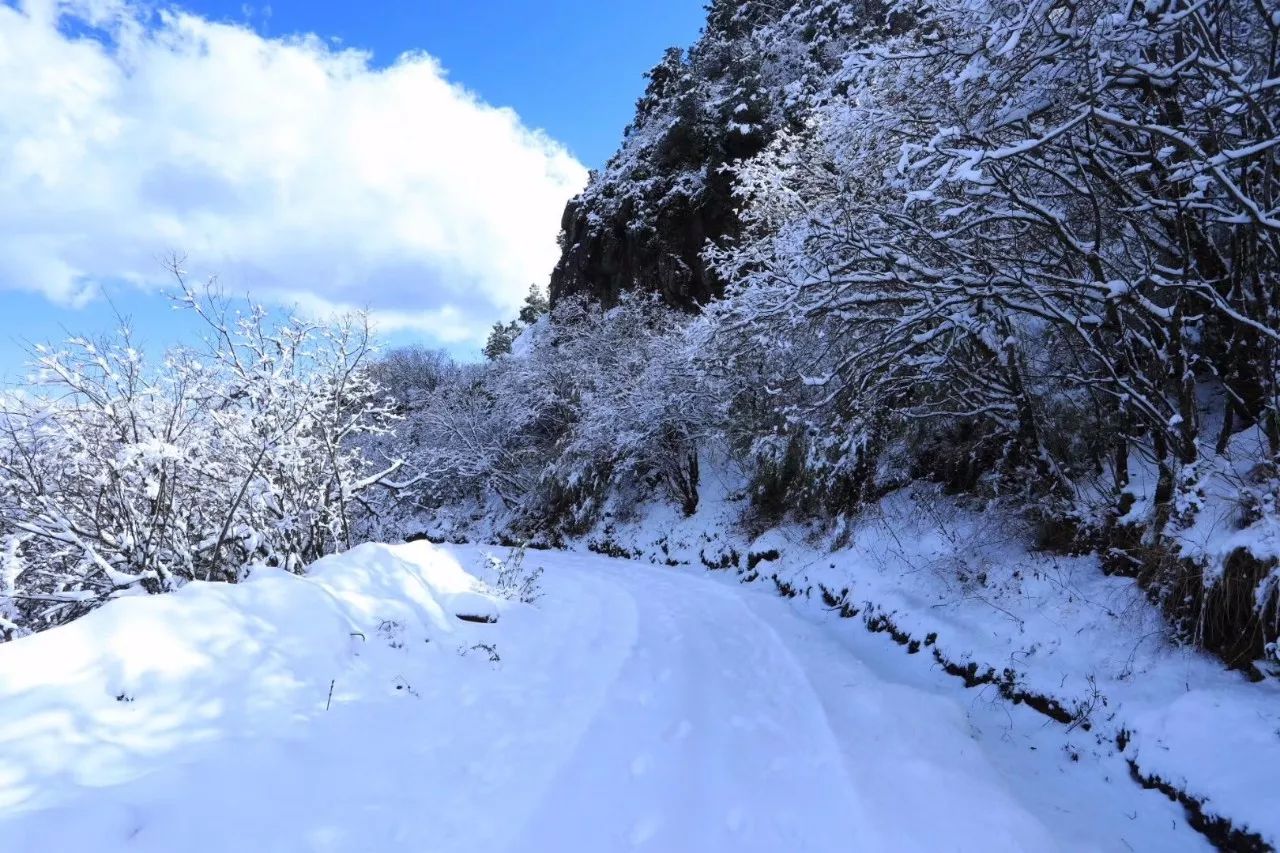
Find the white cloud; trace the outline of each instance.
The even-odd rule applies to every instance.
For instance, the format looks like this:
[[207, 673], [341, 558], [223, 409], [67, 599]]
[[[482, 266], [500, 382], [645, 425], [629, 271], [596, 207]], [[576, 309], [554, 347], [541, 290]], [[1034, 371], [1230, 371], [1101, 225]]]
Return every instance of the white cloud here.
[[524, 126], [512, 110], [490, 106], [447, 78], [436, 60], [424, 54], [405, 55], [389, 68], [372, 68], [366, 53], [332, 48], [318, 37], [267, 39], [246, 28], [209, 21], [180, 11], [149, 12], [121, 0], [28, 0], [18, 9], [0, 3], [0, 287], [40, 291], [63, 305], [88, 300], [100, 281], [123, 280], [147, 286], [161, 280], [157, 258], [174, 250], [186, 253], [193, 271], [216, 271], [232, 287], [308, 309], [368, 305], [389, 329], [421, 329], [444, 341], [473, 340], [491, 320], [511, 312], [533, 281], [544, 282], [557, 256], [555, 238], [564, 202], [585, 183], [586, 171], [560, 144]]

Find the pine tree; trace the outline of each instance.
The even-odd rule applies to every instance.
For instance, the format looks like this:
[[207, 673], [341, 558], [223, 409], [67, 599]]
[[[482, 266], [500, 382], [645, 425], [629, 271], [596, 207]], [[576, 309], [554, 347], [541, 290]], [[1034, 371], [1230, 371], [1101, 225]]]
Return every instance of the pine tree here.
[[492, 328], [483, 350], [485, 357], [491, 361], [511, 353], [514, 341], [519, 334], [522, 327], [518, 321], [512, 321], [507, 323], [496, 322]]
[[531, 284], [523, 306], [521, 308], [518, 315], [519, 322], [530, 326], [551, 309], [548, 297], [544, 289], [535, 284]]

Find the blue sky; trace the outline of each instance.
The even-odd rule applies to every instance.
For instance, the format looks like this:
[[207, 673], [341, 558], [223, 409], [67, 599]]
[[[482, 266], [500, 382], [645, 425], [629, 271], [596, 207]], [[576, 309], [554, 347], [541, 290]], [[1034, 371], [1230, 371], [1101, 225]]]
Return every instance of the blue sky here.
[[490, 104], [514, 107], [528, 125], [544, 129], [563, 143], [588, 167], [601, 166], [616, 148], [643, 87], [642, 73], [658, 62], [665, 47], [691, 45], [706, 18], [702, 0], [378, 0], [374, 3], [335, 2], [331, 0], [277, 0], [268, 4], [247, 4], [233, 0], [203, 0], [180, 5], [207, 17], [251, 24], [257, 31], [274, 37], [304, 31], [341, 39], [345, 44], [374, 51], [376, 64], [385, 64], [406, 51], [423, 50], [441, 60], [453, 79], [475, 91]]
[[186, 252], [193, 277], [217, 274], [224, 287], [265, 301], [319, 312], [344, 307], [370, 307], [391, 343], [419, 341], [472, 355], [486, 325], [508, 314], [531, 281], [544, 282], [553, 259], [559, 209], [585, 178], [585, 168], [602, 165], [615, 148], [644, 84], [642, 76], [667, 46], [691, 44], [703, 21], [702, 0], [386, 0], [373, 4], [279, 0], [268, 5], [206, 0], [169, 7], [133, 0], [76, 0], [57, 8], [51, 0], [0, 3], [0, 55], [0, 376], [19, 375], [22, 343], [107, 330], [114, 310], [131, 317], [142, 338], [157, 349], [193, 329], [155, 291], [165, 281], [158, 258], [171, 251]]

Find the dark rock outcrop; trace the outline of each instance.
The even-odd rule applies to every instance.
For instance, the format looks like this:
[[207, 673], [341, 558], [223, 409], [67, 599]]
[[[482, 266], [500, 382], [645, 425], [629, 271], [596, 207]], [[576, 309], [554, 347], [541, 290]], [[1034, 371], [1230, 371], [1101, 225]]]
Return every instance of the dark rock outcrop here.
[[756, 156], [782, 127], [798, 124], [807, 110], [806, 82], [817, 69], [828, 70], [844, 53], [834, 46], [863, 17], [842, 0], [715, 0], [709, 5], [707, 25], [700, 39], [687, 52], [673, 47], [647, 75], [649, 83], [620, 149], [602, 171], [593, 173], [587, 188], [567, 205], [562, 221], [562, 256], [550, 278], [551, 302], [580, 294], [611, 304], [623, 291], [658, 293], [671, 305], [692, 310], [723, 293], [723, 284], [703, 260], [705, 246], [734, 237], [739, 223], [726, 165]]
[[586, 295], [611, 304], [621, 292], [631, 290], [660, 293], [668, 304], [691, 309], [721, 294], [722, 285], [700, 257], [707, 240], [718, 240], [732, 233], [737, 221], [726, 193], [700, 193], [694, 196], [655, 199], [647, 222], [635, 222], [638, 201], [627, 198], [606, 221], [596, 217], [591, 200], [578, 197], [567, 205], [562, 221], [564, 252], [551, 277], [552, 302], [571, 295]]

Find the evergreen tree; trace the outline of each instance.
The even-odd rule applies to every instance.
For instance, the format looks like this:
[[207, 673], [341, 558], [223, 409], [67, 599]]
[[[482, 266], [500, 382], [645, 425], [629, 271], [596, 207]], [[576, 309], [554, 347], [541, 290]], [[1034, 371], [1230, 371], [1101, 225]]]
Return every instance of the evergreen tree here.
[[531, 284], [523, 306], [522, 306], [518, 315], [519, 322], [530, 326], [550, 311], [550, 304], [546, 292], [536, 284]]
[[485, 357], [491, 361], [511, 353], [514, 341], [519, 334], [522, 328], [518, 321], [512, 321], [507, 323], [496, 322], [492, 328], [483, 350]]

